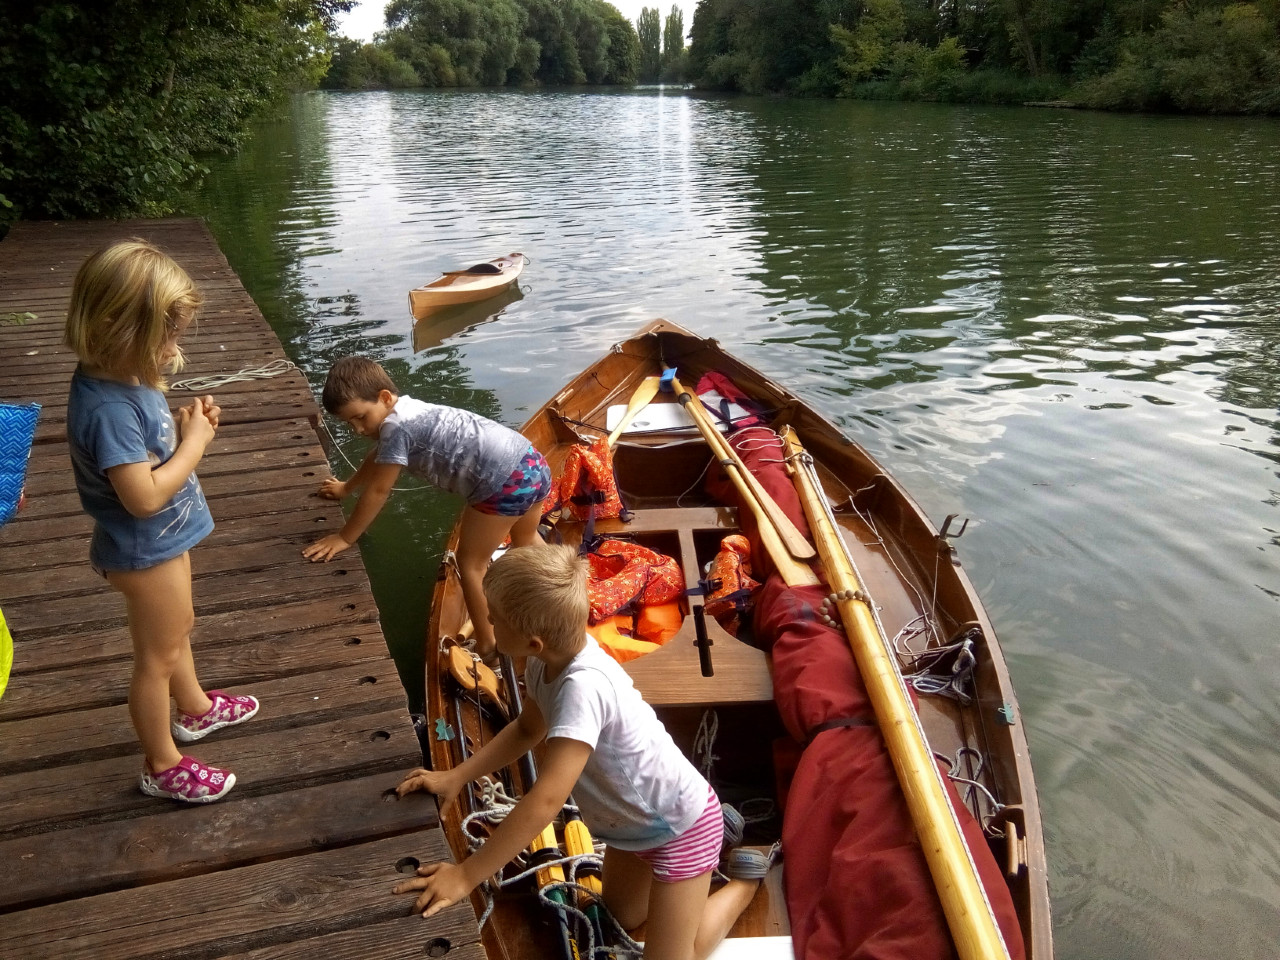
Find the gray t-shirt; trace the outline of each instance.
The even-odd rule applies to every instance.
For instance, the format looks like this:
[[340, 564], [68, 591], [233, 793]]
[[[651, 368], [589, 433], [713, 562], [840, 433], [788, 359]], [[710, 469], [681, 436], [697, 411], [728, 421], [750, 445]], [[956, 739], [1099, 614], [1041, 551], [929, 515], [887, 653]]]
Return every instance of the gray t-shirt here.
[[547, 726], [547, 738], [562, 737], [583, 742], [594, 748], [572, 793], [592, 834], [622, 850], [649, 850], [668, 842], [688, 830], [706, 810], [709, 784], [678, 748], [660, 719], [634, 686], [629, 675], [588, 635], [584, 647], [552, 682], [545, 681], [545, 663], [534, 657], [528, 658], [524, 675], [528, 692], [541, 711]]
[[210, 533], [215, 525], [194, 471], [171, 500], [153, 516], [140, 518], [131, 515], [121, 502], [105, 472], [111, 467], [148, 461], [153, 469], [167, 461], [178, 447], [177, 430], [164, 395], [156, 389], [86, 376], [78, 368], [73, 376], [68, 398], [67, 431], [77, 488], [83, 508], [96, 521], [90, 547], [90, 561], [101, 570], [143, 570], [186, 552]]
[[400, 465], [443, 490], [459, 494], [470, 504], [482, 502], [500, 491], [531, 446], [527, 438], [505, 426], [464, 409], [426, 403], [402, 394], [380, 427], [376, 462]]

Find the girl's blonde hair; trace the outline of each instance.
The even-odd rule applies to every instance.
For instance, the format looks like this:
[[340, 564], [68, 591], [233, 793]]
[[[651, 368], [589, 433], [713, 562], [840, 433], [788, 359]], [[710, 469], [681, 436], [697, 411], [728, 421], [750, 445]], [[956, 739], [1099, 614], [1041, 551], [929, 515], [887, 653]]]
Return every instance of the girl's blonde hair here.
[[574, 548], [564, 545], [535, 544], [510, 549], [490, 566], [483, 580], [483, 589], [490, 608], [524, 636], [540, 638], [549, 649], [559, 651], [570, 650], [584, 635], [588, 620], [587, 563]]
[[[165, 253], [141, 239], [114, 242], [91, 255], [79, 268], [73, 283], [64, 340], [82, 362], [118, 377], [135, 377], [145, 386], [164, 389], [162, 353], [167, 340], [179, 329], [185, 319], [193, 321], [202, 299], [189, 275]], [[181, 369], [184, 359], [180, 350], [169, 366], [173, 373]]]

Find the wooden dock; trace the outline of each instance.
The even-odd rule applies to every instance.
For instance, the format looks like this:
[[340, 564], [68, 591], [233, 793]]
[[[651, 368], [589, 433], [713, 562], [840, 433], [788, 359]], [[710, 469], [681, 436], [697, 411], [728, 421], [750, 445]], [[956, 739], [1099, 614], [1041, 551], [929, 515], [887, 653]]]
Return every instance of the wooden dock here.
[[[327, 564], [309, 564], [299, 554], [306, 542], [342, 523], [338, 505], [311, 496], [328, 469], [313, 423], [319, 412], [301, 372], [212, 389], [222, 408], [221, 426], [198, 471], [215, 520], [215, 532], [192, 552], [196, 625], [191, 639], [203, 685], [255, 694], [263, 704], [256, 719], [190, 747], [194, 756], [235, 770], [238, 784], [223, 802], [193, 807], [145, 797], [136, 786], [142, 758], [125, 707], [132, 657], [122, 601], [87, 564], [90, 521], [79, 509], [65, 435], [65, 399], [75, 357], [60, 343], [73, 275], [88, 253], [114, 239], [139, 235], [157, 244], [188, 270], [206, 298], [197, 330], [183, 341], [189, 363], [180, 378], [221, 375], [285, 358], [282, 347], [200, 220], [19, 224], [0, 245], [0, 400], [43, 403], [28, 476], [26, 508], [0, 532], [0, 603], [15, 639], [15, 664], [0, 714], [0, 958], [354, 958], [448, 957], [483, 960], [471, 905], [459, 904], [427, 922], [410, 913], [411, 900], [389, 892], [417, 862], [451, 858], [429, 795], [396, 799], [392, 788], [422, 757], [358, 550]], [[175, 408], [193, 395], [174, 391]]]

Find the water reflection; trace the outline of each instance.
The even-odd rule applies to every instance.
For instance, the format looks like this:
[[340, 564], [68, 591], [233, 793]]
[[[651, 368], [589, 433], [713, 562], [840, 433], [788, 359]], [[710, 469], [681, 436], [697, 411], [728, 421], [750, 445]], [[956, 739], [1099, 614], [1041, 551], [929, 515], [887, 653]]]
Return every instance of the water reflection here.
[[501, 315], [506, 307], [522, 299], [524, 295], [518, 285], [513, 285], [493, 297], [478, 303], [462, 304], [444, 308], [421, 320], [412, 322], [412, 338], [413, 350], [417, 353], [441, 345], [447, 340], [471, 330]]
[[[1280, 126], [1258, 121], [1107, 116], [1073, 112], [615, 94], [453, 92], [303, 96], [240, 157], [219, 166], [193, 208], [205, 214], [236, 269], [315, 385], [336, 356], [359, 351], [382, 361], [406, 393], [518, 424], [572, 375], [647, 319], [665, 315], [721, 342], [817, 405], [888, 465], [934, 518], [956, 511], [975, 519], [959, 548], [1003, 640], [1027, 724], [1048, 827], [1059, 958], [1271, 955], [1280, 939], [1280, 860], [1280, 679], [1273, 668], [1280, 576]], [[442, 539], [458, 503], [425, 488], [393, 499], [361, 546], [410, 695], [419, 684], [421, 627]], [[427, 348], [405, 317], [404, 294], [439, 262], [470, 262], [476, 249], [525, 250], [530, 293]]]

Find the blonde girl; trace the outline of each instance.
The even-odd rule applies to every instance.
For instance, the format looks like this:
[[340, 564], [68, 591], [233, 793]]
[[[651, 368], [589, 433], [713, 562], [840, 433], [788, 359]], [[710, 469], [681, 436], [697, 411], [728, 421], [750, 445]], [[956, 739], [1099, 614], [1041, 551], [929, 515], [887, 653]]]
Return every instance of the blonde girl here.
[[[181, 369], [180, 338], [193, 321], [202, 299], [189, 276], [169, 256], [142, 240], [114, 242], [87, 258], [74, 279], [64, 339], [80, 360], [69, 390], [67, 430], [77, 487], [84, 510], [94, 519], [90, 563], [124, 597], [133, 649], [133, 669], [129, 692], [129, 713], [145, 757], [139, 788], [148, 795], [196, 803], [216, 801], [234, 786], [235, 775], [182, 754], [174, 741], [193, 742], [216, 730], [245, 721], [259, 710], [256, 698], [203, 690], [196, 674], [189, 638], [194, 621], [189, 550], [213, 530], [213, 521], [194, 470], [217, 431], [220, 409], [208, 395], [181, 409], [175, 424], [164, 395], [164, 371]], [[170, 698], [178, 708], [172, 720]]]

